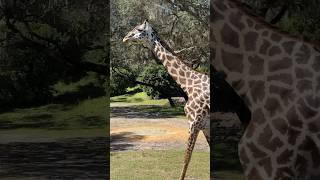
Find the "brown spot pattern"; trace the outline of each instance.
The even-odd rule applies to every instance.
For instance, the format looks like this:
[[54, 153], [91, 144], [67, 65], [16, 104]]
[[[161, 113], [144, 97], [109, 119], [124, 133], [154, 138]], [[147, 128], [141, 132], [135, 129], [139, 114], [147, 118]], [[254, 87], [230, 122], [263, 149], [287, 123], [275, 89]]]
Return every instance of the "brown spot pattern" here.
[[282, 82], [286, 84], [290, 85], [294, 82], [293, 81], [291, 74], [281, 73], [280, 74], [272, 75], [268, 76], [267, 79], [269, 81], [277, 81]]
[[245, 34], [244, 37], [244, 41], [245, 49], [248, 51], [254, 51], [256, 48], [256, 43], [258, 38], [258, 34], [255, 32], [249, 32]]
[[260, 53], [265, 55], [265, 53], [266, 55], [269, 48], [271, 45], [272, 44], [268, 41], [264, 39], [259, 51], [260, 51]]
[[268, 110], [271, 116], [273, 116], [277, 113], [275, 112], [281, 112], [282, 110], [282, 108], [278, 100], [278, 99], [271, 97], [270, 97], [266, 100], [265, 105], [266, 110]]
[[273, 119], [272, 122], [273, 127], [277, 130], [282, 134], [285, 135], [288, 131], [288, 125], [286, 121], [284, 119], [280, 118], [275, 118], [277, 119]]
[[252, 81], [250, 82], [249, 83], [250, 91], [252, 98], [255, 103], [259, 101], [262, 101], [264, 99], [265, 95], [265, 82], [263, 81]]
[[265, 157], [267, 154], [261, 150], [253, 143], [247, 143], [247, 147], [249, 148], [252, 153], [253, 157], [257, 159]]
[[263, 59], [258, 56], [250, 56], [248, 59], [249, 62], [251, 66], [250, 67], [249, 73], [252, 75], [259, 75], [264, 74], [264, 59]]
[[239, 42], [239, 38], [238, 33], [235, 32], [229, 25], [225, 24], [224, 23], [223, 29], [221, 31], [221, 36], [222, 42], [231, 46], [235, 48], [238, 48], [240, 46]]
[[231, 13], [229, 18], [232, 25], [233, 25], [238, 29], [241, 31], [244, 27], [245, 29], [245, 25], [242, 23], [240, 13], [239, 15], [239, 11], [238, 13]]
[[293, 126], [291, 127], [301, 128], [303, 127], [303, 123], [300, 118], [300, 117], [297, 113], [294, 105], [293, 107], [291, 107], [288, 111], [286, 115], [287, 119], [288, 119], [289, 125]]
[[298, 106], [299, 104], [298, 109], [299, 111], [305, 119], [309, 119], [315, 116], [316, 114], [317, 116], [317, 111], [314, 110], [307, 106], [303, 99], [300, 99], [298, 102]]
[[287, 58], [285, 58], [277, 60], [269, 61], [269, 71], [272, 72], [278, 71], [281, 70], [290, 68], [293, 64], [291, 59]]
[[298, 89], [300, 93], [304, 93], [302, 92], [310, 90], [312, 89], [312, 81], [304, 79], [303, 79], [299, 81], [298, 81], [297, 85], [297, 89]]
[[292, 158], [293, 154], [293, 150], [292, 150], [287, 149], [283, 151], [277, 158], [277, 163], [281, 164], [285, 164]]
[[306, 97], [306, 101], [308, 104], [309, 105], [314, 108], [319, 108], [320, 106], [320, 97], [318, 96], [314, 97], [316, 96], [311, 95], [307, 95]]
[[309, 128], [310, 132], [314, 133], [318, 133], [320, 129], [320, 122], [318, 121], [313, 121], [315, 122], [310, 122], [308, 125], [308, 130]]
[[282, 87], [280, 86], [270, 85], [269, 90], [270, 93], [273, 94], [277, 94], [286, 105], [288, 105], [290, 100], [293, 101], [295, 97], [293, 90], [288, 88]]
[[277, 55], [281, 53], [281, 49], [277, 46], [275, 46], [271, 47], [271, 49], [269, 51], [269, 56], [273, 56]]
[[289, 144], [294, 145], [295, 145], [297, 139], [300, 134], [301, 134], [300, 131], [294, 129], [289, 127], [288, 132], [288, 140]]
[[301, 46], [300, 51], [301, 52], [297, 52], [296, 55], [297, 56], [296, 61], [299, 64], [306, 64], [310, 58], [311, 53], [309, 48], [308, 46], [304, 44], [304, 45]]
[[311, 78], [313, 77], [313, 73], [307, 69], [302, 68], [298, 67], [295, 68], [296, 77], [299, 79]]
[[320, 71], [320, 56], [316, 56], [314, 59], [314, 61], [312, 65], [313, 69], [318, 72]]
[[319, 167], [320, 163], [320, 154], [319, 149], [314, 141], [311, 137], [307, 136], [306, 136], [305, 140], [302, 143], [298, 148], [300, 149], [298, 150], [309, 151], [311, 153], [313, 164], [313, 168], [315, 168]]
[[272, 33], [271, 37], [271, 41], [272, 40], [276, 42], [280, 42], [282, 38], [279, 34], [275, 33]]
[[254, 111], [252, 115], [253, 122], [257, 122], [259, 124], [264, 124], [262, 123], [266, 122], [266, 120], [263, 112], [262, 109], [258, 109]]
[[253, 23], [254, 24], [252, 20], [250, 19], [245, 20], [247, 21], [248, 28], [249, 27], [253, 27]]
[[291, 55], [292, 52], [295, 45], [295, 42], [293, 41], [287, 41], [283, 43], [282, 44], [283, 49], [284, 48], [287, 53], [287, 54]]
[[272, 138], [273, 134], [273, 133], [269, 125], [267, 125], [263, 130], [263, 132], [259, 135], [258, 139], [258, 143], [261, 145], [274, 152], [275, 151], [276, 151], [279, 146], [280, 148], [283, 144], [283, 143], [278, 137]]
[[271, 159], [272, 158], [269, 157], [265, 158], [259, 161], [258, 164], [264, 168], [269, 177], [272, 175], [272, 168]]
[[222, 61], [224, 65], [229, 71], [233, 72], [237, 72], [241, 73], [243, 70], [243, 55], [241, 54], [239, 54], [227, 52], [222, 49], [221, 51]]

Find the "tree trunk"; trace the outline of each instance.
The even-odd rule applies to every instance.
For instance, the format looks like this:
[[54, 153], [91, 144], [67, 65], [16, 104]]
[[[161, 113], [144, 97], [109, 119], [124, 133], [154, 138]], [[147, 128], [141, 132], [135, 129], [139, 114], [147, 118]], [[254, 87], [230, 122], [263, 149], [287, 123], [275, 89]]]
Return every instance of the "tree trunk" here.
[[171, 107], [175, 107], [175, 104], [171, 97], [168, 97], [168, 101], [169, 101]]

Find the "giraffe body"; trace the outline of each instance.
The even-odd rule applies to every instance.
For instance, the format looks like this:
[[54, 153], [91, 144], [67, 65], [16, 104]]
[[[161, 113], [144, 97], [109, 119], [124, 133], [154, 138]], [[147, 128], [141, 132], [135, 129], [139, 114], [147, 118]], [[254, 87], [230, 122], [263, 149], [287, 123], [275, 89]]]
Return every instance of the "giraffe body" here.
[[199, 132], [202, 130], [210, 146], [210, 124], [209, 120], [210, 104], [210, 79], [208, 75], [198, 72], [194, 70], [188, 66], [176, 56], [171, 49], [167, 47], [165, 43], [161, 41], [157, 34], [153, 29], [149, 23], [146, 20], [144, 23], [136, 27], [131, 31], [124, 37], [123, 42], [132, 41], [137, 41], [148, 42], [151, 46], [153, 52], [156, 56], [162, 63], [168, 72], [177, 83], [178, 83], [188, 96], [188, 100], [184, 108], [187, 117], [189, 121], [189, 136], [187, 146], [185, 153], [184, 164], [180, 177], [180, 180], [183, 180], [186, 174], [187, 168], [190, 161], [192, 152]]
[[227, 73], [227, 80], [250, 107], [252, 114], [251, 120], [239, 144], [239, 157], [247, 178], [251, 180], [313, 180], [320, 179], [320, 52], [314, 45], [299, 38], [291, 36], [272, 27], [254, 15], [236, 0], [212, 0], [211, 5], [212, 13], [211, 24], [211, 36], [216, 54], [211, 61], [217, 70]]

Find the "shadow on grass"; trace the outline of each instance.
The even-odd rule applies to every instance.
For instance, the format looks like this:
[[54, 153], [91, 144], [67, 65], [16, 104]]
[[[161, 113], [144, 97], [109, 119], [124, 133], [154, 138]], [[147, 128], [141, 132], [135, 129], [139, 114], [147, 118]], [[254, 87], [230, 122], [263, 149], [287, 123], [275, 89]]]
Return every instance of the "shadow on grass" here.
[[65, 139], [61, 141], [40, 143], [21, 142], [17, 142], [5, 144], [0, 144], [0, 165], [1, 169], [0, 174], [1, 178], [15, 178], [50, 179], [108, 179], [109, 173], [107, 172], [108, 166], [107, 157], [107, 138], [103, 137], [97, 137], [93, 138], [75, 138]]
[[137, 103], [142, 102], [145, 100], [142, 98], [133, 98], [129, 99], [126, 97], [119, 97], [116, 99], [112, 99], [109, 101], [113, 103], [116, 102], [129, 103], [133, 102]]
[[[213, 160], [212, 164], [214, 164], [210, 167], [210, 171], [215, 173], [214, 177], [218, 179], [221, 178], [223, 179], [223, 176], [228, 175], [228, 172], [237, 172], [242, 179], [243, 171], [238, 155], [238, 144], [242, 135], [243, 131], [241, 127], [236, 125], [227, 127], [218, 123], [212, 123], [213, 139], [214, 143], [210, 155]], [[219, 174], [220, 171], [223, 172], [223, 175]]]
[[114, 117], [134, 118], [146, 118], [151, 119], [168, 118], [172, 118], [178, 116], [183, 116], [185, 115], [183, 109], [183, 107], [175, 107], [177, 108], [168, 107], [153, 105], [136, 105], [136, 106], [116, 107], [111, 107], [111, 118]]
[[78, 114], [72, 115], [66, 115], [66, 117], [61, 117], [61, 115], [55, 114], [55, 110], [51, 109], [48, 113], [43, 113], [44, 110], [39, 111], [39, 114], [36, 114], [36, 112], [32, 112], [32, 114], [25, 113], [18, 113], [14, 116], [16, 116], [14, 120], [6, 120], [5, 117], [0, 118], [0, 129], [13, 129], [22, 128], [43, 129], [54, 129], [58, 130], [67, 129], [75, 125], [78, 127], [87, 128], [91, 128], [102, 127], [107, 124], [107, 120], [99, 116], [85, 115]]
[[122, 151], [127, 150], [134, 149], [134, 142], [141, 140], [145, 137], [141, 135], [137, 135], [131, 132], [122, 132], [120, 133], [115, 133], [111, 134], [110, 139], [110, 147], [111, 151]]
[[50, 114], [43, 114], [39, 115], [29, 115], [21, 117], [21, 119], [16, 121], [2, 120], [0, 122], [0, 129], [7, 129], [26, 128], [49, 128], [55, 126], [55, 124], [52, 120], [53, 116]]
[[57, 96], [53, 98], [53, 103], [64, 104], [74, 104], [86, 99], [89, 99], [104, 96], [106, 95], [105, 90], [104, 88], [95, 86], [91, 83], [83, 86], [79, 86], [77, 91], [67, 92], [63, 94]]

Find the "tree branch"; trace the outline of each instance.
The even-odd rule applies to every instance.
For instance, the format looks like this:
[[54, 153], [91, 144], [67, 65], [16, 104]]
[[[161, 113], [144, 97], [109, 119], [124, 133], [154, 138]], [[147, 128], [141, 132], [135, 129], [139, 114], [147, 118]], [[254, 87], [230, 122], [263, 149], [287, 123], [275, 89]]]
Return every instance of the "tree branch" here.
[[288, 9], [289, 8], [285, 5], [283, 6], [282, 6], [279, 12], [270, 22], [271, 24], [275, 24], [280, 21], [285, 14]]

